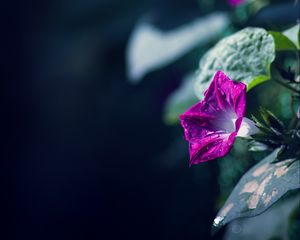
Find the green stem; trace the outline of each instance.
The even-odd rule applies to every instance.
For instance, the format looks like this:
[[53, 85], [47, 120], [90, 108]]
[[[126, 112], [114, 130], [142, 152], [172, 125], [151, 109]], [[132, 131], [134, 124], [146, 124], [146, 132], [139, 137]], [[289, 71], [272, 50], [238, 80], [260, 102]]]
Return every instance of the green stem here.
[[298, 119], [296, 115], [295, 114], [291, 121], [288, 128], [290, 130], [295, 128], [297, 124]]

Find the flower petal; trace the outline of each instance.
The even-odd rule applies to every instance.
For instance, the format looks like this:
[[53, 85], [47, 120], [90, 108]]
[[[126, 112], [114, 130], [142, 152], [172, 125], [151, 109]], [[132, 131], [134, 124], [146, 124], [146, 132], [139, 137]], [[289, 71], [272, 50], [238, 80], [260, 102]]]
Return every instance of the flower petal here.
[[204, 102], [209, 102], [209, 104], [214, 105], [215, 108], [219, 109], [223, 109], [227, 111], [230, 110], [234, 111], [238, 117], [244, 116], [245, 112], [246, 96], [246, 86], [244, 83], [233, 81], [222, 72], [218, 70], [215, 75], [211, 84], [205, 94]]
[[235, 138], [236, 133], [228, 134], [219, 134], [215, 133], [201, 139], [200, 138], [196, 138], [192, 139], [189, 143], [190, 161], [190, 165], [208, 161], [223, 157], [228, 154], [231, 148]]
[[218, 71], [215, 75], [212, 82], [206, 92], [203, 100], [193, 106], [180, 116], [181, 125], [184, 127], [185, 140], [189, 141], [190, 159], [190, 164], [195, 164], [225, 156], [230, 150], [234, 142], [236, 135], [239, 130], [245, 113], [246, 97], [246, 85], [242, 83], [233, 81], [222, 72]]
[[215, 132], [215, 129], [211, 125], [210, 123], [213, 118], [212, 116], [191, 114], [187, 113], [180, 116], [180, 120], [182, 127], [183, 125], [185, 138], [188, 141], [195, 138], [203, 138]]

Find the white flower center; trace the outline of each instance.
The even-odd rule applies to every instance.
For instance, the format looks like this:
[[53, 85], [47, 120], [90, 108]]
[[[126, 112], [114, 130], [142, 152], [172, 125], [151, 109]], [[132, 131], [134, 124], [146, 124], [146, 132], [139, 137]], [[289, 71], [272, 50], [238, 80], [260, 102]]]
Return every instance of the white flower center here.
[[259, 132], [259, 130], [256, 126], [254, 122], [249, 119], [245, 117], [244, 117], [241, 124], [240, 128], [237, 134], [237, 136], [242, 137], [251, 137], [249, 136], [255, 134]]
[[[234, 112], [228, 113], [224, 113], [217, 118], [217, 119], [212, 122], [213, 124], [219, 132], [225, 134], [226, 136], [236, 130], [236, 126], [235, 125], [237, 118], [235, 113]], [[249, 119], [245, 117], [244, 117], [240, 126], [237, 136], [246, 138], [247, 137], [251, 137], [249, 136], [259, 132], [259, 129], [256, 127], [254, 122]]]
[[235, 131], [235, 122], [237, 118], [235, 113], [233, 112], [221, 112], [217, 119], [215, 119], [212, 123], [217, 129], [219, 131], [224, 133], [229, 134]]

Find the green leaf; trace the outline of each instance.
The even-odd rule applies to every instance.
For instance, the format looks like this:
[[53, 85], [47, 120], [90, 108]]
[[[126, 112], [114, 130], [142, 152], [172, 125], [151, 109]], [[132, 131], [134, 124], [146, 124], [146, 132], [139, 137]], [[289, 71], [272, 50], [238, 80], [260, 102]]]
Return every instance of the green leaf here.
[[282, 33], [280, 32], [270, 31], [269, 33], [273, 36], [275, 44], [275, 47], [277, 51], [292, 50], [297, 50], [297, 46], [286, 36]]
[[259, 111], [260, 111], [261, 116], [265, 123], [265, 127], [266, 126], [272, 130], [272, 132], [276, 134], [276, 135], [285, 133], [286, 131], [285, 127], [282, 121], [277, 117], [276, 117], [274, 113], [273, 113], [269, 110], [265, 109], [261, 107], [260, 107]]
[[266, 123], [264, 122], [261, 120], [260, 120], [253, 115], [251, 115], [252, 120], [256, 123], [255, 124], [263, 133], [267, 134], [272, 133], [272, 132], [268, 126], [264, 124]]
[[170, 124], [175, 124], [179, 122], [179, 115], [186, 111], [188, 108], [195, 104], [198, 100], [194, 92], [193, 86], [194, 82], [194, 74], [190, 74], [185, 77], [180, 87], [171, 94], [170, 95], [167, 100], [165, 105], [164, 114], [164, 119], [165, 123]]
[[270, 64], [275, 60], [275, 46], [273, 38], [266, 30], [259, 28], [253, 28], [249, 27], [221, 40], [211, 49], [204, 55], [200, 61], [198, 74], [196, 79], [194, 87], [198, 98], [202, 98], [205, 91], [210, 83], [213, 76], [217, 70], [222, 70], [233, 80], [244, 82], [247, 86], [247, 90], [249, 90], [253, 87], [261, 83], [270, 79]]
[[281, 162], [271, 163], [276, 159], [279, 149], [276, 149], [269, 155], [248, 171], [241, 179], [236, 186], [223, 207], [219, 212], [214, 220], [213, 229], [215, 231], [229, 222], [237, 218], [255, 216], [265, 211], [274, 203], [279, 200], [287, 191], [300, 188], [300, 159], [287, 159]]
[[298, 24], [294, 26], [287, 30], [283, 32], [284, 35], [291, 40], [298, 49], [300, 49], [300, 24]]
[[269, 110], [266, 110], [270, 124], [271, 127], [282, 133], [285, 129], [284, 129], [285, 127], [283, 123], [274, 113]]
[[227, 228], [223, 240], [260, 240], [291, 239], [287, 237], [288, 233], [289, 223], [289, 219], [292, 214], [294, 210], [299, 204], [300, 199], [300, 195], [298, 194], [286, 198], [282, 201], [280, 201], [274, 205], [261, 215], [251, 218], [244, 218], [235, 220], [230, 223]]
[[247, 90], [249, 90], [258, 85], [270, 79], [270, 73], [269, 75], [261, 76], [259, 76], [253, 79], [247, 86]]

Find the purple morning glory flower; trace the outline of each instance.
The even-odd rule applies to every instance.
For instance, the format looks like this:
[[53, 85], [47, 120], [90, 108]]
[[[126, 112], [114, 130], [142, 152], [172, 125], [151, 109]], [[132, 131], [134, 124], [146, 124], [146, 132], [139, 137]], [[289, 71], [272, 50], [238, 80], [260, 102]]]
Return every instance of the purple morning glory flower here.
[[227, 0], [228, 2], [231, 6], [235, 7], [243, 3], [245, 0]]
[[218, 71], [215, 75], [209, 87], [204, 95], [204, 99], [193, 106], [180, 116], [180, 121], [184, 131], [185, 138], [189, 143], [190, 161], [190, 165], [199, 163], [211, 160], [225, 156], [230, 150], [235, 140], [236, 136], [241, 136], [246, 137], [258, 131], [255, 125], [251, 120], [244, 118], [246, 102], [246, 86], [244, 83], [233, 81], [222, 72]]

